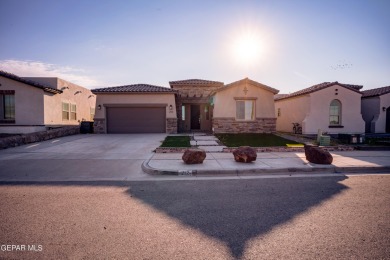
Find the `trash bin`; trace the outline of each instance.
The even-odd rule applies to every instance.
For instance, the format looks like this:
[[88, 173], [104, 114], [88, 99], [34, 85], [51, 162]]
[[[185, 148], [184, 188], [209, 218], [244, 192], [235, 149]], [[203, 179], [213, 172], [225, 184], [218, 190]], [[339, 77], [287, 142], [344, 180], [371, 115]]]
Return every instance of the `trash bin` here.
[[80, 133], [84, 134], [89, 133], [93, 133], [93, 122], [89, 121], [82, 121], [80, 125]]
[[330, 144], [330, 136], [325, 136], [321, 135], [320, 138], [320, 146], [329, 146]]
[[338, 137], [341, 142], [347, 144], [360, 144], [364, 142], [364, 135], [358, 134], [338, 134]]

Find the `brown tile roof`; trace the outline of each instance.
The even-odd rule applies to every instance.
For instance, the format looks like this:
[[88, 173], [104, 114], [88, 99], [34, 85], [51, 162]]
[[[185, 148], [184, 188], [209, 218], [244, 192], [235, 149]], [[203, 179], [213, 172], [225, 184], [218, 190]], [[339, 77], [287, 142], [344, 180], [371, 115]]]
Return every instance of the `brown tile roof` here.
[[388, 87], [383, 87], [374, 89], [366, 90], [362, 91], [363, 94], [362, 97], [363, 98], [378, 96], [384, 95], [385, 94], [390, 93], [390, 86], [386, 86]]
[[206, 80], [198, 79], [186, 79], [188, 80], [170, 81], [169, 84], [172, 85], [223, 85], [223, 82], [215, 81]]
[[176, 91], [169, 88], [158, 86], [151, 85], [147, 84], [134, 84], [132, 85], [128, 85], [112, 87], [100, 88], [91, 90], [93, 94], [94, 93], [175, 93]]
[[34, 87], [39, 88], [47, 92], [55, 94], [59, 94], [63, 92], [62, 91], [45, 85], [40, 83], [25, 79], [13, 74], [3, 71], [0, 70], [0, 76], [2, 76], [9, 79], [23, 83]]
[[276, 98], [275, 99], [276, 101], [279, 100], [295, 97], [297, 96], [309, 94], [326, 88], [335, 85], [339, 85], [348, 89], [355, 92], [360, 93], [362, 93], [358, 90], [360, 89], [364, 86], [358, 85], [357, 85], [338, 83], [337, 81], [335, 82], [325, 82], [297, 91], [287, 95]]

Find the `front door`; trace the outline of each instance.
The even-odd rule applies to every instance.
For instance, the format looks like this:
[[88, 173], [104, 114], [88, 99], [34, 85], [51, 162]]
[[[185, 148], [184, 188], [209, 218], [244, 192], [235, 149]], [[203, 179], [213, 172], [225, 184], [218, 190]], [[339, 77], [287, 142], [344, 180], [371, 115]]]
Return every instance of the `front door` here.
[[386, 133], [390, 133], [390, 108], [389, 106], [386, 110]]
[[196, 130], [200, 130], [200, 105], [191, 105], [191, 129]]

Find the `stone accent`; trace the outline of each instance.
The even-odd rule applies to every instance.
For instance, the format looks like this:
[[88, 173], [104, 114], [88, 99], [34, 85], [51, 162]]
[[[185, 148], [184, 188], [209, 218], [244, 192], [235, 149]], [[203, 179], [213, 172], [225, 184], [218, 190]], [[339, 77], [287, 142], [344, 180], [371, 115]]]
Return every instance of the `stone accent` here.
[[171, 134], [176, 134], [177, 132], [177, 118], [167, 118], [166, 121], [166, 133]]
[[0, 138], [0, 149], [5, 149], [10, 147], [14, 147], [25, 144], [43, 141], [64, 136], [71, 135], [80, 134], [80, 126], [78, 125], [76, 126], [67, 126], [49, 130], [32, 133], [17, 135], [12, 136], [3, 138]]
[[105, 134], [106, 132], [106, 128], [105, 119], [103, 118], [95, 118], [94, 121], [94, 125], [93, 123], [94, 129], [94, 133], [97, 134]]
[[212, 125], [214, 133], [271, 133], [276, 131], [276, 118], [256, 118], [256, 120], [250, 121], [239, 121], [234, 118], [213, 118], [213, 122]]
[[206, 153], [204, 150], [200, 149], [187, 149], [184, 153], [182, 157], [182, 161], [183, 160], [185, 164], [199, 164], [203, 163], [203, 162], [206, 157]]
[[236, 162], [250, 163], [251, 162], [256, 160], [257, 156], [256, 150], [248, 146], [242, 146], [233, 151], [234, 158]]
[[328, 165], [332, 163], [333, 162], [333, 158], [331, 154], [327, 151], [317, 146], [307, 144], [307, 146], [305, 143], [305, 152], [306, 160], [307, 160], [312, 163], [319, 164], [324, 164]]

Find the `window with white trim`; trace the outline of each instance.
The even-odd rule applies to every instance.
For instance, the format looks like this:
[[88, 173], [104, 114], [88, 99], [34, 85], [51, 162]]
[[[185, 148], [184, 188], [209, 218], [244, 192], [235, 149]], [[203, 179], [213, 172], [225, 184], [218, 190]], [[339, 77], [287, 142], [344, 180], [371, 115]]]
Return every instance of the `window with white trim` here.
[[70, 118], [69, 103], [62, 102], [62, 120], [69, 120]]
[[91, 107], [90, 108], [90, 121], [94, 121], [95, 112], [95, 108]]
[[236, 119], [239, 120], [254, 120], [255, 118], [255, 100], [236, 100]]
[[70, 114], [70, 119], [72, 120], [76, 120], [77, 118], [77, 111], [76, 104], [72, 104], [70, 105], [71, 109]]
[[330, 104], [329, 122], [330, 125], [341, 125], [341, 103], [339, 100], [335, 99]]

